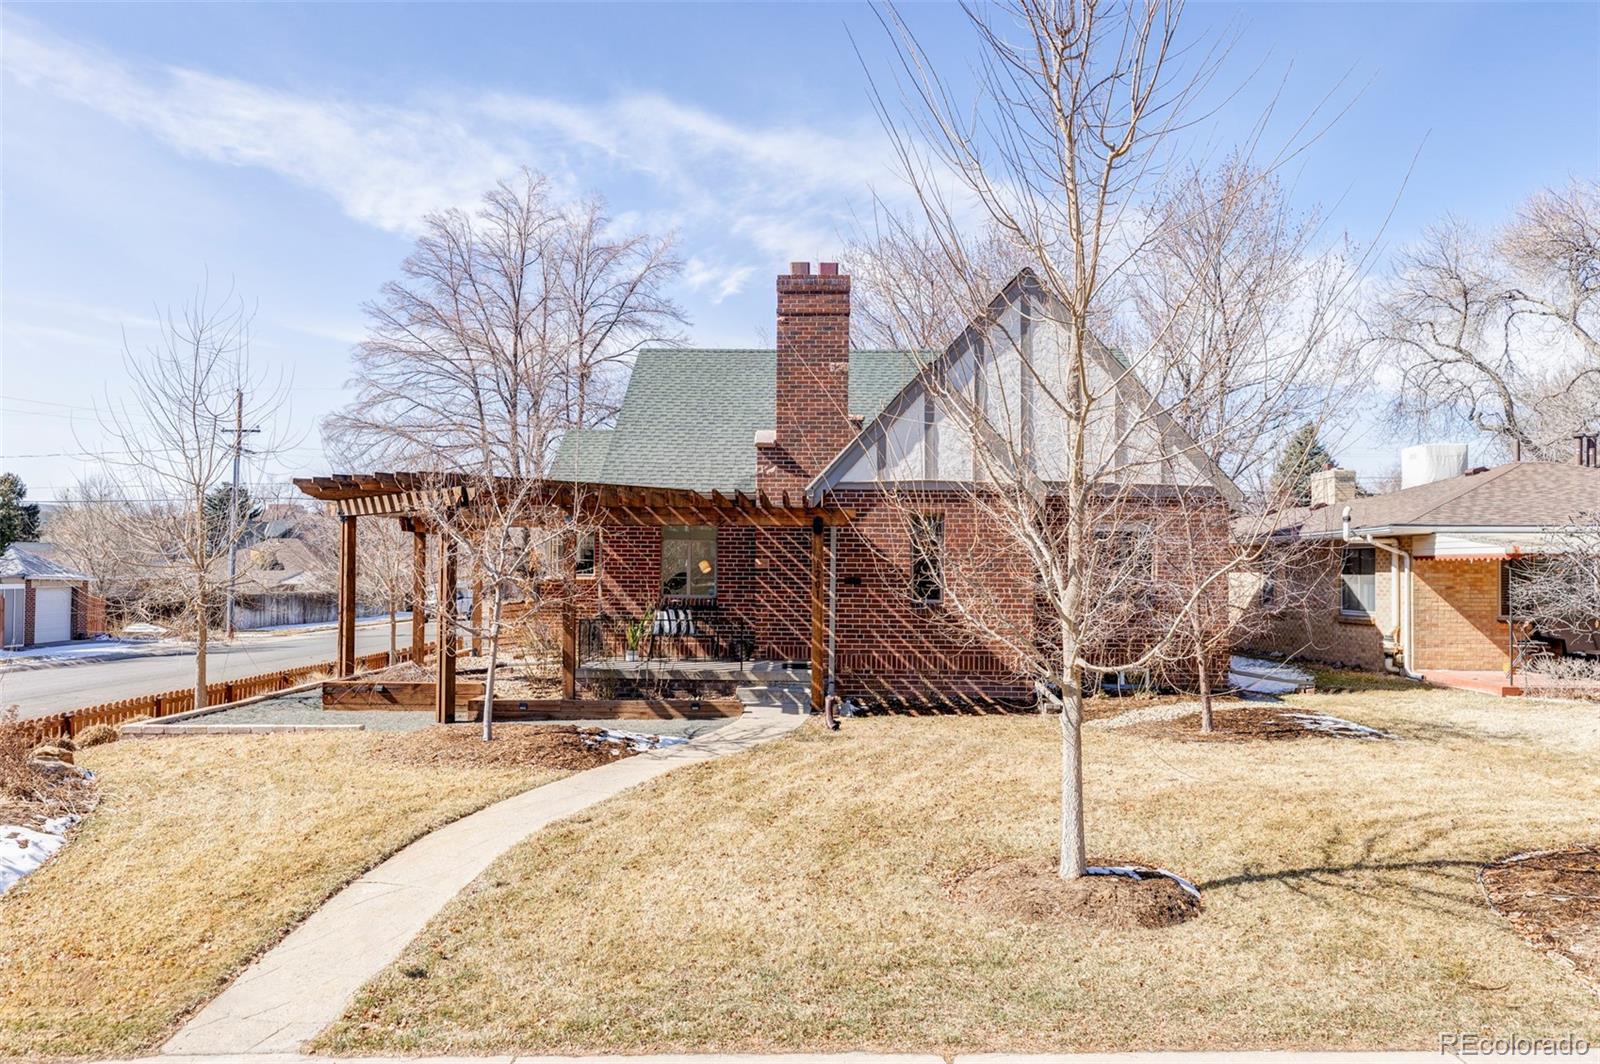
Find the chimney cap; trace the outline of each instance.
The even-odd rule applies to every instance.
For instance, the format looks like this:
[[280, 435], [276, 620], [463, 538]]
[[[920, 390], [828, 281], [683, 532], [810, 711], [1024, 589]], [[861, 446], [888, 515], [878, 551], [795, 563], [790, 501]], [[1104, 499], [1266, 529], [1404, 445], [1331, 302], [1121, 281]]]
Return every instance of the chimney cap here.
[[819, 262], [819, 276], [837, 276], [839, 272], [839, 264], [836, 262]]
[[797, 261], [790, 264], [790, 272], [791, 276], [799, 276], [801, 277], [810, 275], [810, 261]]

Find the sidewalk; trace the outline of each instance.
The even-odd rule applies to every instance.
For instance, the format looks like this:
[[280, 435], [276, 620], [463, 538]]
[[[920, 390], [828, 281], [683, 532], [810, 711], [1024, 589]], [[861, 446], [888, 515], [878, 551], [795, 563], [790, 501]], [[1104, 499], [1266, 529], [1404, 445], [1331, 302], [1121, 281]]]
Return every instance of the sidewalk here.
[[162, 1047], [163, 1054], [220, 1055], [291, 1053], [337, 1019], [362, 985], [391, 963], [427, 922], [501, 854], [545, 826], [681, 766], [738, 753], [788, 733], [802, 723], [806, 716], [761, 706], [725, 726], [679, 746], [648, 752], [583, 772], [496, 803], [419, 839], [345, 888], [246, 971]]

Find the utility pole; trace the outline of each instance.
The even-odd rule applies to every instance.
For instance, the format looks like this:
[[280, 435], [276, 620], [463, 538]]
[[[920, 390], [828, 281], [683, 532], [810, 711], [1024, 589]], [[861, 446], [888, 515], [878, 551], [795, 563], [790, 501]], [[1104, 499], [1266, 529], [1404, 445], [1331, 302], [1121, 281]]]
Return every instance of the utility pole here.
[[236, 637], [235, 614], [235, 585], [237, 573], [237, 547], [241, 532], [239, 528], [239, 489], [243, 436], [248, 432], [258, 432], [254, 428], [246, 430], [243, 426], [243, 389], [236, 389], [235, 417], [232, 474], [230, 493], [228, 530], [229, 544], [228, 577], [225, 601], [225, 623], [226, 637], [230, 642]]

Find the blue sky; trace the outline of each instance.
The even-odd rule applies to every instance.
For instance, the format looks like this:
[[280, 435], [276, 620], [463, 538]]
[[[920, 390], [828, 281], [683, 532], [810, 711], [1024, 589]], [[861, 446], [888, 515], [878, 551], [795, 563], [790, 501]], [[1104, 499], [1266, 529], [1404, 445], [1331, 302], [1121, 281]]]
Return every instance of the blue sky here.
[[[655, 231], [675, 228], [688, 269], [676, 293], [702, 346], [752, 344], [772, 335], [772, 278], [789, 260], [837, 258], [841, 234], [871, 212], [871, 194], [900, 197], [861, 69], [882, 63], [885, 37], [870, 8], [857, 5], [4, 5], [0, 270], [0, 452], [40, 498], [54, 497], [94, 463], [76, 453], [100, 449], [93, 402], [118, 380], [123, 332], [136, 347], [152, 334], [154, 307], [178, 304], [208, 272], [214, 287], [231, 283], [254, 304], [253, 358], [293, 374], [291, 426], [300, 448], [253, 478], [325, 470], [314, 424], [340, 401], [364, 301], [395, 273], [424, 210], [472, 202], [484, 188], [523, 164], [548, 173], [561, 191], [601, 191], [620, 217]], [[1326, 211], [1330, 229], [1370, 242], [1394, 207], [1383, 243], [1392, 248], [1447, 211], [1493, 227], [1535, 188], [1600, 172], [1600, 4], [1197, 3], [1188, 9], [1185, 33], [1236, 35], [1218, 90], [1243, 85], [1190, 145], [1197, 158], [1219, 154], [1238, 139], [1281, 83], [1275, 137], [1332, 89], [1349, 112], [1285, 174], [1296, 203]], [[904, 15], [949, 70], [966, 67], [971, 39], [956, 8], [916, 4]], [[1340, 455], [1365, 473], [1392, 466], [1391, 442], [1368, 435]]]

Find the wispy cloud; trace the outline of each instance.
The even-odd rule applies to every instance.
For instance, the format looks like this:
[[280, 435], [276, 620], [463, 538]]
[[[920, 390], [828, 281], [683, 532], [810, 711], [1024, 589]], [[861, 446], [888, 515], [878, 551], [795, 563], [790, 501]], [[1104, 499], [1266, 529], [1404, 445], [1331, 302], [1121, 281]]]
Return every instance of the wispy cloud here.
[[[495, 180], [527, 164], [571, 185], [559, 190], [574, 194], [619, 173], [649, 192], [646, 215], [671, 217], [689, 228], [715, 226], [721, 259], [759, 259], [764, 264], [828, 250], [872, 188], [892, 186], [891, 155], [881, 132], [868, 116], [827, 132], [797, 126], [744, 126], [696, 107], [651, 94], [581, 102], [499, 92], [430, 98], [403, 105], [305, 95], [179, 66], [144, 66], [56, 37], [24, 19], [9, 19], [4, 72], [20, 86], [80, 104], [147, 133], [185, 156], [230, 165], [259, 168], [330, 196], [351, 219], [385, 230], [410, 234], [428, 211], [471, 203]], [[691, 283], [720, 299], [737, 292], [756, 267], [750, 260], [701, 265]]]

